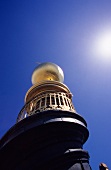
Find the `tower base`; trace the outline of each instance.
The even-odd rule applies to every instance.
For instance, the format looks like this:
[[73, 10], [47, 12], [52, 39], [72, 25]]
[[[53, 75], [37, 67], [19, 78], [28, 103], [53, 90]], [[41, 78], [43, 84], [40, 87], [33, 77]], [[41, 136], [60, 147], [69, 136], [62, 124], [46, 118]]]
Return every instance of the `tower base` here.
[[89, 156], [87, 152], [82, 149], [83, 144], [85, 143], [87, 139], [89, 134], [85, 120], [79, 115], [75, 113], [67, 111], [54, 111], [46, 111], [26, 118], [21, 121], [13, 126], [5, 135], [0, 142], [0, 156], [1, 164], [0, 166], [2, 170], [10, 170], [8, 169], [15, 170], [53, 170], [90, 170], [89, 160]]

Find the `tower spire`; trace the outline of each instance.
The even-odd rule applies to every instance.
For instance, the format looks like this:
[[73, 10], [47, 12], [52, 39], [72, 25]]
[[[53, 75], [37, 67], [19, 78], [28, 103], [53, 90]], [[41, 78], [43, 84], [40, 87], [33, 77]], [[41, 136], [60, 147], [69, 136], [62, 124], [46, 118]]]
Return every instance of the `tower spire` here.
[[17, 122], [28, 116], [32, 115], [36, 113], [42, 112], [48, 110], [65, 110], [69, 111], [76, 112], [72, 102], [72, 95], [68, 87], [64, 84], [63, 85], [64, 78], [64, 74], [62, 70], [58, 65], [52, 63], [46, 62], [48, 63], [43, 63], [38, 65], [34, 70], [32, 74], [32, 82], [33, 86], [30, 88], [26, 94], [25, 99], [25, 105], [19, 114], [17, 118]]

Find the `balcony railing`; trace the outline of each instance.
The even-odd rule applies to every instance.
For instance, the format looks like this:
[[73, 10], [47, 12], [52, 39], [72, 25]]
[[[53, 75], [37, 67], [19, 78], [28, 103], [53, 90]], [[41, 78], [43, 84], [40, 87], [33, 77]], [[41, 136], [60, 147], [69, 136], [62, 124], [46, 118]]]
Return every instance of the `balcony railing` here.
[[73, 111], [73, 112], [75, 111], [74, 107], [72, 103], [72, 95], [67, 93], [58, 92], [56, 93], [45, 93], [41, 95], [37, 96], [33, 99], [27, 103], [25, 105], [22, 109], [18, 115], [17, 119], [17, 123], [18, 122], [25, 118], [34, 114], [36, 114], [43, 111], [50, 110], [62, 110]]

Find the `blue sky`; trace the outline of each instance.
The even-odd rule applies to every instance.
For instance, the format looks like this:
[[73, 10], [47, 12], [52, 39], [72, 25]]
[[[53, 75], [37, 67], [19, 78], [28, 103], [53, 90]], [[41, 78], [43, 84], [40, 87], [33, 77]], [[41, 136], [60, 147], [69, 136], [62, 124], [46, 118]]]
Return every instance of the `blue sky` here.
[[[31, 75], [38, 62], [52, 62], [58, 64], [63, 70], [65, 75], [65, 79], [64, 83], [68, 86], [73, 94], [73, 102], [77, 112], [83, 116], [87, 122], [90, 135], [88, 140], [84, 146], [84, 149], [89, 151], [90, 157], [90, 162], [92, 169], [97, 170], [100, 162], [104, 162], [111, 168], [110, 160], [111, 146], [111, 54], [108, 58], [104, 53], [103, 57], [97, 50], [94, 45], [98, 48], [97, 40], [107, 33], [111, 32], [111, 0], [31, 0], [0, 0], [0, 24], [1, 22], [0, 31], [0, 76], [1, 74], [0, 89], [0, 138], [12, 126], [15, 124], [17, 116], [24, 104], [24, 97], [27, 91], [31, 86]], [[103, 47], [101, 47], [102, 52]]]

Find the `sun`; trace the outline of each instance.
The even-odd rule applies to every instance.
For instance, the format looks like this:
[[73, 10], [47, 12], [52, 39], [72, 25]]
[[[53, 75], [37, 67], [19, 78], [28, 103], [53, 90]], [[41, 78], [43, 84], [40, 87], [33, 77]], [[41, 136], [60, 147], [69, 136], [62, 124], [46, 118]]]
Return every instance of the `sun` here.
[[95, 44], [95, 48], [94, 51], [95, 49], [95, 54], [99, 57], [105, 60], [106, 59], [111, 59], [111, 32], [105, 32], [100, 34], [96, 37]]

